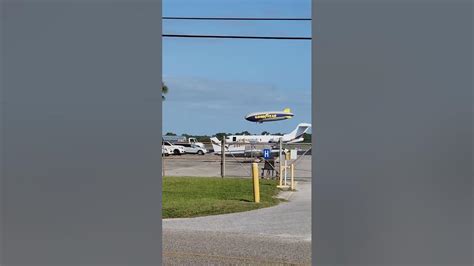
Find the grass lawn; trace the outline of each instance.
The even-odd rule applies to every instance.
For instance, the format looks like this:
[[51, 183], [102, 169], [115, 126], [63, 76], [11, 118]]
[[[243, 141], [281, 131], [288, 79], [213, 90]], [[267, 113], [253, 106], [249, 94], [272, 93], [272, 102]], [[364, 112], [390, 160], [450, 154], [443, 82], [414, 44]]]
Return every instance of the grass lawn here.
[[281, 200], [273, 198], [278, 194], [279, 190], [276, 186], [278, 182], [270, 180], [260, 180], [260, 203], [253, 203], [253, 184], [251, 179], [237, 178], [226, 178], [194, 177], [163, 177], [163, 193], [162, 212], [163, 218], [172, 218], [193, 217], [229, 213], [246, 211], [261, 208], [272, 206], [278, 204]]

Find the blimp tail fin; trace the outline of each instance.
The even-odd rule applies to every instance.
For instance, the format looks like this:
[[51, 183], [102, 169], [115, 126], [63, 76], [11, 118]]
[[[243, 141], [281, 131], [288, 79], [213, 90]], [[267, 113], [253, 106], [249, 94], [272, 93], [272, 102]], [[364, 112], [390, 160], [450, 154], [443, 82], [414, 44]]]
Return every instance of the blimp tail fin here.
[[286, 113], [291, 113], [291, 109], [290, 108], [286, 108], [282, 111]]

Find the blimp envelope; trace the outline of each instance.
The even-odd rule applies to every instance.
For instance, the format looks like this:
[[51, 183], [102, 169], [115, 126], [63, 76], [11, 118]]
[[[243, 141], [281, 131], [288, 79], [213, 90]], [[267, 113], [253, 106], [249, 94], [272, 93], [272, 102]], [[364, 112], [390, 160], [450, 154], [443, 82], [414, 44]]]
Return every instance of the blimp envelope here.
[[282, 111], [273, 111], [259, 112], [251, 113], [246, 116], [245, 117], [246, 120], [253, 122], [259, 122], [259, 123], [275, 121], [283, 120], [292, 118], [294, 115], [289, 108], [286, 108]]

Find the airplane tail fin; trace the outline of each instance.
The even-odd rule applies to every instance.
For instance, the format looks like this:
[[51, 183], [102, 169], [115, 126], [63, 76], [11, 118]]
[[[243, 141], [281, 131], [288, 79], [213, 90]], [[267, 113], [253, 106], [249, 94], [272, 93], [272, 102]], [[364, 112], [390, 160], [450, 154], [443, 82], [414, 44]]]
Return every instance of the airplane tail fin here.
[[210, 138], [213, 149], [215, 154], [220, 154], [221, 152], [221, 143], [217, 137], [214, 137]]
[[291, 109], [290, 108], [286, 108], [282, 111], [286, 113], [291, 113]]
[[300, 123], [293, 131], [287, 134], [283, 135], [283, 141], [287, 142], [290, 141], [304, 137], [303, 136], [303, 134], [307, 132], [311, 126], [311, 124], [305, 123]]

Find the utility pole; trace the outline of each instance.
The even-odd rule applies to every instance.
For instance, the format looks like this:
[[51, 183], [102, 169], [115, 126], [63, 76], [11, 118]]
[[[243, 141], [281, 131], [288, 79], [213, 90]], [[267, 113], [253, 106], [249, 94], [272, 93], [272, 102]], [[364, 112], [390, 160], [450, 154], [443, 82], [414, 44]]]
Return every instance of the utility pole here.
[[223, 136], [221, 142], [221, 177], [224, 178], [225, 174], [225, 136]]

